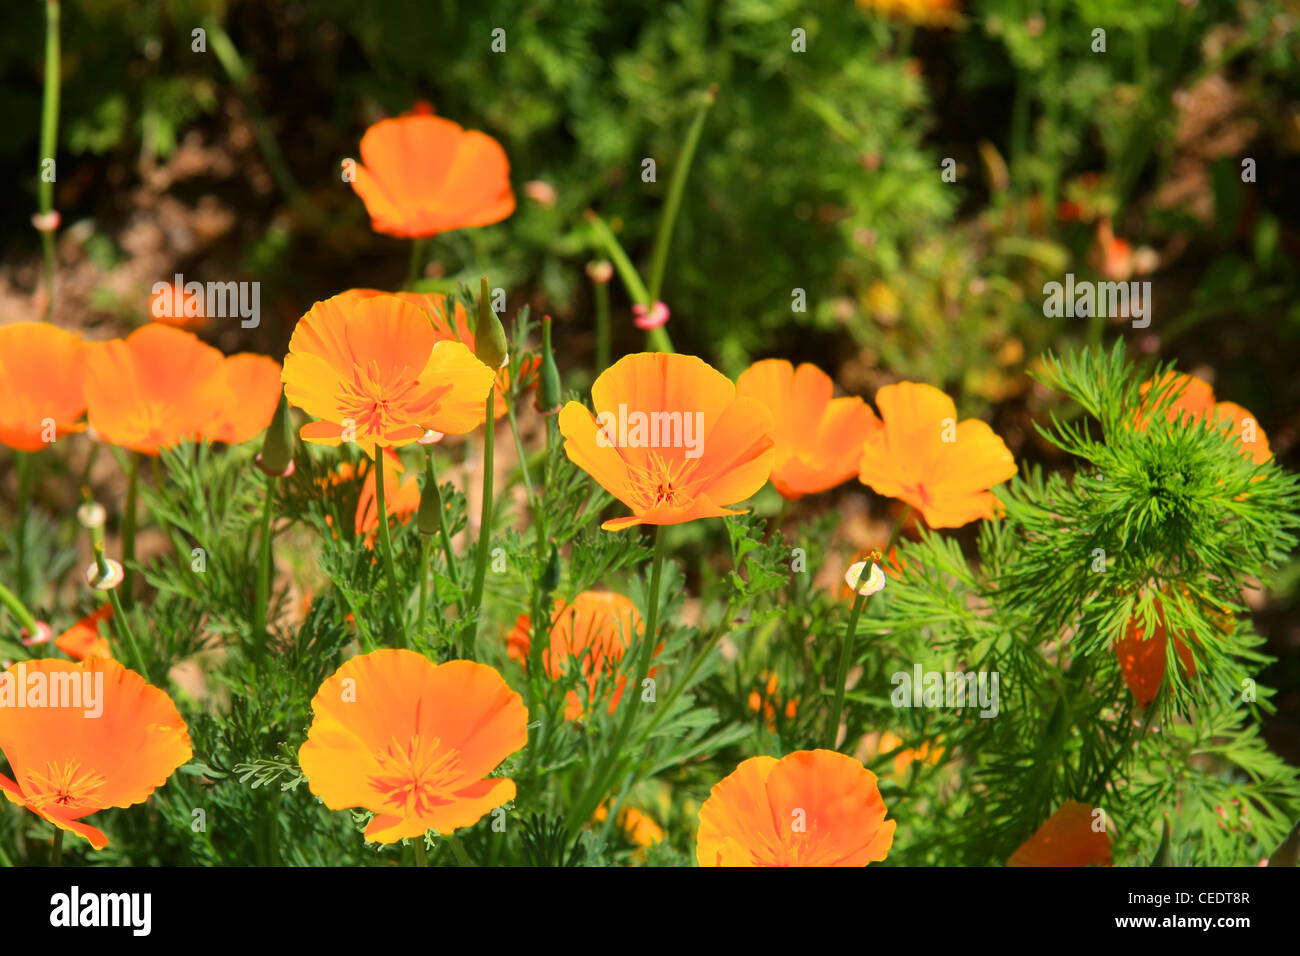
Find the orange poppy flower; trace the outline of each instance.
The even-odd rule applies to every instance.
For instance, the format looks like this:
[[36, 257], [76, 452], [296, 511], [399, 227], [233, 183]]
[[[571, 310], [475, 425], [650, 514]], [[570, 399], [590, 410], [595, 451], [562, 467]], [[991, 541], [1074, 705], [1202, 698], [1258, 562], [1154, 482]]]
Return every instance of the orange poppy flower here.
[[[1229, 438], [1241, 446], [1243, 454], [1250, 456], [1255, 463], [1262, 464], [1271, 458], [1272, 454], [1266, 434], [1249, 411], [1235, 402], [1216, 402], [1212, 386], [1197, 377], [1169, 371], [1158, 381], [1161, 386], [1168, 384], [1169, 391], [1178, 392], [1165, 414], [1169, 422], [1205, 420], [1206, 425], [1222, 429], [1225, 422], [1231, 422], [1233, 427], [1227, 432]], [[1145, 402], [1137, 413], [1138, 427], [1143, 429], [1150, 410]], [[1140, 393], [1145, 397], [1157, 383], [1154, 379], [1141, 384]]]
[[47, 447], [48, 441], [83, 430], [76, 421], [86, 409], [85, 388], [88, 347], [76, 334], [44, 322], [20, 322], [0, 327], [0, 443], [21, 451], [32, 452]]
[[161, 449], [187, 439], [198, 439], [212, 422], [215, 410], [231, 400], [224, 386], [224, 357], [220, 351], [203, 343], [195, 335], [162, 324], [149, 324], [136, 330], [126, 337], [92, 345], [89, 357], [86, 390], [89, 424], [103, 441], [145, 454], [157, 455]]
[[[893, 777], [901, 782], [909, 769], [914, 763], [921, 764], [937, 765], [944, 754], [944, 748], [937, 745], [942, 738], [938, 738], [932, 748], [930, 741], [923, 741], [919, 747], [902, 749], [893, 758]], [[904, 744], [904, 740], [890, 730], [880, 733], [874, 747], [876, 755], [890, 753]]]
[[701, 866], [862, 866], [885, 858], [892, 844], [896, 822], [885, 818], [887, 810], [879, 792], [876, 776], [855, 759], [830, 750], [796, 751], [779, 760], [765, 755], [744, 760], [733, 773], [715, 785], [700, 810], [696, 857]]
[[738, 397], [733, 382], [698, 358], [679, 354], [641, 353], [625, 356], [595, 379], [591, 394], [596, 416], [578, 402], [568, 402], [558, 415], [568, 457], [634, 512], [632, 516], [603, 522], [604, 530], [618, 530], [641, 524], [663, 525], [741, 513], [726, 506], [754, 495], [768, 479], [773, 463], [772, 414], [754, 398]]
[[754, 363], [736, 380], [737, 395], [756, 399], [764, 404], [773, 415], [774, 465], [769, 480], [785, 499], [796, 500], [804, 495], [824, 491], [853, 477], [858, 471], [861, 445], [882, 426], [869, 406], [858, 397], [833, 398], [834, 385], [831, 378], [814, 365], [803, 363], [796, 369], [789, 361], [774, 359]]
[[[618, 824], [633, 844], [644, 849], [662, 841], [665, 837], [662, 828], [650, 817], [636, 808], [624, 805], [618, 813]], [[603, 803], [595, 812], [594, 819], [599, 822], [604, 822], [608, 817], [608, 807]]]
[[[1157, 596], [1153, 606], [1155, 617], [1154, 625], [1149, 634], [1143, 622], [1136, 616], [1128, 622], [1123, 636], [1114, 643], [1120, 662], [1124, 681], [1140, 705], [1146, 707], [1155, 699], [1165, 676], [1167, 664], [1167, 644], [1169, 639], [1163, 604]], [[1191, 631], [1184, 631], [1174, 638], [1174, 648], [1184, 674], [1189, 678], [1196, 676], [1195, 661], [1188, 644], [1195, 641]], [[1236, 626], [1232, 614], [1211, 606], [1206, 612], [1219, 624], [1220, 630], [1229, 633]], [[1182, 593], [1190, 597], [1192, 592], [1181, 586]]]
[[406, 238], [425, 238], [456, 229], [493, 224], [507, 218], [515, 210], [515, 198], [510, 185], [508, 158], [498, 142], [482, 132], [466, 130], [450, 120], [424, 113], [383, 120], [368, 128], [360, 144], [362, 162], [356, 165], [353, 187], [365, 204], [375, 232]]
[[1011, 867], [1058, 867], [1111, 866], [1111, 854], [1109, 836], [1104, 827], [1099, 831], [1093, 829], [1094, 820], [1093, 807], [1074, 801], [1067, 801], [1009, 858], [1007, 865]]
[[493, 372], [462, 343], [438, 339], [425, 313], [410, 303], [392, 295], [359, 296], [346, 294], [317, 303], [298, 323], [291, 338], [282, 376], [288, 401], [321, 420], [304, 424], [299, 435], [307, 442], [337, 446], [345, 440], [354, 441], [373, 459], [375, 448], [411, 444], [430, 430], [463, 435], [482, 423], [488, 390], [492, 387]]
[[764, 672], [760, 676], [760, 682], [765, 682], [763, 687], [751, 690], [748, 699], [749, 708], [757, 714], [761, 712], [766, 726], [772, 731], [776, 731], [776, 715], [778, 706], [787, 719], [793, 719], [797, 713], [798, 698], [788, 698], [782, 705], [778, 692], [778, 679], [776, 673]]
[[100, 634], [99, 623], [113, 619], [113, 608], [111, 603], [107, 603], [79, 621], [56, 638], [55, 643], [58, 648], [75, 660], [82, 660], [93, 657], [108, 659], [112, 659], [111, 647], [107, 639]]
[[875, 398], [884, 426], [867, 440], [861, 453], [859, 479], [879, 494], [902, 500], [918, 509], [931, 528], [959, 527], [975, 520], [994, 517], [996, 499], [987, 489], [1016, 475], [1015, 460], [1001, 439], [982, 421], [970, 419], [958, 423], [954, 402], [943, 392], [928, 385], [904, 382], [882, 387]]
[[[439, 293], [396, 292], [396, 296], [421, 308], [431, 320], [437, 340], [459, 342], [476, 354], [475, 333], [463, 303], [456, 302], [452, 314], [448, 316], [447, 297]], [[507, 399], [510, 389], [509, 368], [495, 369], [495, 383], [494, 418], [499, 419], [507, 414]], [[533, 388], [538, 384], [541, 359], [537, 356], [527, 356], [521, 364], [522, 388]], [[341, 295], [368, 298], [389, 294], [378, 290], [355, 289]], [[484, 407], [479, 417], [482, 425], [486, 412]]]
[[[418, 510], [420, 499], [419, 478], [414, 474], [409, 474], [403, 482], [399, 474], [405, 470], [399, 457], [389, 449], [385, 449], [385, 507], [388, 517], [403, 521]], [[355, 519], [355, 534], [372, 548], [379, 527], [379, 521], [376, 491], [376, 471], [373, 467], [368, 470], [359, 495]]]
[[[644, 624], [632, 601], [623, 595], [604, 591], [587, 591], [580, 594], [569, 605], [557, 599], [552, 615], [549, 646], [541, 653], [545, 672], [553, 681], [561, 678], [571, 661], [577, 664], [585, 678], [588, 702], [596, 701], [601, 679], [615, 672], [632, 640], [632, 635], [642, 633]], [[520, 615], [507, 641], [507, 653], [526, 667], [531, 643], [529, 615]], [[566, 720], [579, 720], [584, 712], [583, 702], [575, 690], [567, 693]], [[625, 688], [627, 676], [622, 674], [617, 679], [608, 707], [610, 713], [615, 713]]]
[[[169, 696], [117, 662], [92, 658], [80, 663], [53, 659], [30, 660], [13, 666], [0, 681], [0, 748], [7, 758], [15, 779], [0, 774], [0, 788], [11, 802], [24, 806], [58, 827], [87, 838], [96, 850], [110, 842], [100, 830], [80, 821], [88, 815], [111, 807], [124, 808], [144, 801], [193, 755], [186, 725]], [[37, 685], [48, 689], [47, 706], [16, 706], [4, 696], [7, 685], [13, 693], [26, 693], [29, 703]], [[78, 700], [71, 688], [75, 680], [88, 692]], [[56, 706], [55, 688], [62, 689]]]
[[216, 411], [216, 419], [205, 428], [205, 435], [211, 441], [219, 441], [228, 444], [239, 444], [253, 439], [269, 425], [278, 404], [281, 391], [281, 365], [266, 356], [244, 353], [225, 358], [223, 362], [223, 395]]
[[365, 832], [366, 840], [387, 843], [420, 836], [432, 828], [444, 833], [472, 825], [485, 814], [515, 798], [514, 781], [486, 776], [504, 759], [527, 744], [527, 709], [494, 668], [460, 659], [437, 665], [409, 650], [379, 650], [350, 659], [323, 683], [312, 702], [314, 719], [298, 759], [312, 791], [333, 811], [361, 807], [375, 813]]

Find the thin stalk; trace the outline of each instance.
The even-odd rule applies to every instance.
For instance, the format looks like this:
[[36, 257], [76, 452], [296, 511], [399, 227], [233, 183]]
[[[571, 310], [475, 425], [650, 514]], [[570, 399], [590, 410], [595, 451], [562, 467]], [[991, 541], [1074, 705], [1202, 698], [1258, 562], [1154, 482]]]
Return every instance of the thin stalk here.
[[61, 860], [64, 836], [64, 832], [62, 828], [55, 826], [51, 862], [52, 866], [57, 867], [61, 865]]
[[0, 601], [18, 620], [21, 626], [32, 636], [36, 634], [37, 623], [34, 617], [17, 596], [0, 582]]
[[425, 260], [425, 252], [427, 240], [423, 238], [415, 238], [412, 243], [410, 260], [407, 277], [403, 288], [410, 291], [419, 276]]
[[836, 750], [839, 733], [839, 722], [843, 707], [849, 665], [855, 640], [856, 629], [861, 611], [867, 600], [862, 594], [856, 594], [842, 646], [835, 683], [836, 692], [830, 715], [830, 719], [827, 731], [827, 749]]
[[424, 835], [422, 834], [413, 840], [415, 866], [419, 867], [423, 867], [427, 866], [427, 854]]
[[[46, 218], [53, 210], [54, 176], [47, 177], [44, 173], [44, 161], [54, 159], [57, 148], [61, 71], [60, 34], [60, 3], [56, 0], [46, 0], [46, 20], [45, 71], [44, 77], [39, 165], [42, 171], [38, 187], [40, 213]], [[56, 259], [54, 231], [42, 228], [43, 277], [46, 293], [44, 320], [49, 321], [54, 311]]]
[[255, 669], [260, 672], [266, 645], [269, 640], [269, 633], [267, 629], [267, 618], [272, 566], [271, 553], [271, 527], [273, 510], [275, 479], [269, 475], [265, 475], [266, 484], [261, 529], [259, 553], [259, 566], [256, 587], [254, 615], [254, 659]]
[[607, 788], [611, 772], [616, 769], [622, 748], [626, 742], [637, 714], [640, 690], [650, 668], [657, 642], [658, 616], [663, 567], [666, 549], [666, 536], [662, 526], [656, 526], [655, 542], [645, 627], [638, 657], [635, 681], [625, 689], [622, 719], [608, 752], [591, 778], [592, 783], [578, 804], [576, 813], [571, 817], [570, 832], [575, 833], [589, 818], [599, 804]]
[[131, 451], [128, 460], [128, 486], [122, 526], [122, 539], [124, 578], [121, 584], [123, 595], [122, 603], [129, 608], [133, 603], [133, 594], [135, 547], [137, 524], [137, 511], [140, 453]]
[[[608, 226], [596, 213], [588, 211], [587, 218], [593, 228], [597, 239], [601, 243], [633, 300], [638, 304], [651, 307], [655, 302], [629, 258]], [[648, 332], [648, 338], [656, 351], [673, 352], [671, 339], [663, 326]]]
[[422, 632], [425, 625], [427, 610], [427, 599], [429, 568], [430, 550], [429, 536], [421, 534], [420, 566], [420, 579], [419, 583], [416, 628], [418, 633]]
[[476, 551], [476, 564], [470, 600], [470, 611], [474, 616], [464, 629], [464, 653], [468, 659], [474, 660], [479, 617], [486, 575], [487, 561], [491, 543], [494, 454], [494, 405], [495, 389], [490, 389], [486, 401], [486, 411], [484, 445], [484, 468], [480, 517], [479, 538]]
[[512, 402], [507, 401], [507, 416], [520, 464], [521, 475], [525, 488], [530, 512], [535, 514], [537, 510], [536, 496], [531, 478], [527, 457], [520, 435]]
[[[452, 543], [446, 525], [445, 506], [439, 509], [439, 533], [445, 556], [448, 577], [458, 589], [460, 585]], [[427, 480], [435, 483], [439, 481], [433, 452], [431, 448], [427, 457], [426, 470]]]
[[680, 207], [685, 185], [702, 132], [708, 112], [714, 101], [716, 93], [715, 88], [710, 88], [705, 95], [688, 131], [677, 166], [671, 179], [665, 206], [660, 218], [652, 256], [648, 291], [651, 304], [659, 300], [661, 291], [672, 234]]
[[27, 590], [26, 546], [28, 516], [30, 509], [32, 477], [32, 456], [25, 452], [15, 451], [17, 462], [19, 485], [19, 493], [16, 517], [16, 566], [15, 577], [18, 594], [25, 595]]
[[109, 599], [113, 609], [113, 626], [117, 633], [120, 643], [125, 644], [135, 664], [138, 673], [147, 681], [149, 677], [145, 659], [140, 649], [126, 616], [123, 604], [118, 595], [117, 588], [111, 588], [109, 592]]
[[463, 845], [455, 833], [447, 833], [446, 838], [460, 867], [474, 867], [476, 866], [466, 852]]
[[609, 284], [605, 282], [594, 282], [594, 294], [596, 310], [596, 366], [599, 371], [603, 371], [609, 367], [611, 356], [610, 333], [610, 323]]
[[380, 545], [398, 629], [405, 645], [405, 635], [406, 631], [397, 575], [393, 558], [393, 552], [384, 492], [384, 448], [376, 446], [375, 457], [376, 508], [378, 512]]

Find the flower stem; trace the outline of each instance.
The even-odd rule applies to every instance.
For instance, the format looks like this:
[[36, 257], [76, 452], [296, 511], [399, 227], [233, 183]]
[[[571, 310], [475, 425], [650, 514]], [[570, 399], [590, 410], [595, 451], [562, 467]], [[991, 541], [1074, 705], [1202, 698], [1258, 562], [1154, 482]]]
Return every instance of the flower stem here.
[[376, 501], [379, 523], [379, 536], [381, 549], [397, 626], [405, 644], [405, 625], [398, 581], [394, 562], [390, 531], [384, 491], [384, 448], [375, 446], [375, 469]]
[[[636, 303], [650, 307], [655, 303], [637, 271], [610, 228], [596, 213], [589, 211], [586, 216], [593, 228], [597, 239], [602, 245], [613, 264], [629, 294]], [[665, 328], [661, 326], [646, 333], [653, 350], [672, 353], [674, 351], [670, 338]]]
[[419, 277], [425, 261], [425, 253], [427, 240], [423, 238], [417, 238], [412, 241], [410, 260], [406, 280], [403, 288], [408, 291], [412, 289], [415, 282]]
[[596, 369], [602, 371], [609, 367], [611, 355], [610, 334], [610, 319], [609, 290], [607, 282], [593, 282], [596, 313]]
[[422, 834], [413, 840], [415, 866], [419, 867], [423, 867], [427, 866], [427, 853], [425, 845], [425, 836]]
[[123, 604], [118, 595], [116, 587], [109, 590], [109, 599], [113, 609], [114, 628], [119, 638], [120, 643], [124, 643], [129, 651], [138, 673], [148, 682], [149, 676], [145, 659], [142, 654], [137, 643], [135, 636], [126, 616]]
[[[40, 161], [42, 172], [38, 188], [40, 213], [47, 218], [53, 210], [54, 173], [46, 177], [44, 166], [45, 160], [54, 160], [57, 147], [61, 76], [60, 45], [60, 5], [58, 0], [46, 0], [46, 31], [45, 64], [40, 142]], [[55, 234], [52, 229], [42, 228], [43, 274], [46, 296], [44, 320], [50, 321], [54, 310], [56, 258]]]
[[684, 191], [685, 186], [708, 112], [716, 97], [716, 87], [711, 87], [704, 96], [689, 130], [670, 183], [666, 203], [660, 218], [653, 252], [648, 286], [649, 304], [659, 301], [672, 234]]
[[462, 867], [474, 867], [476, 866], [468, 855], [463, 845], [455, 833], [449, 833], [445, 835], [458, 863]]
[[520, 464], [521, 475], [525, 488], [530, 511], [535, 514], [537, 510], [536, 498], [527, 461], [527, 456], [520, 435], [512, 402], [507, 402], [507, 415]]
[[27, 631], [30, 636], [35, 636], [37, 627], [34, 617], [22, 602], [23, 601], [0, 582], [0, 601], [18, 620], [21, 626]]
[[32, 478], [32, 456], [25, 452], [15, 451], [19, 482], [19, 496], [16, 517], [16, 556], [15, 585], [19, 595], [25, 595], [27, 590], [26, 545], [28, 514], [30, 510], [30, 505]]
[[421, 535], [420, 563], [417, 614], [416, 627], [417, 633], [422, 633], [425, 623], [427, 611], [427, 599], [430, 551], [430, 544], [428, 535]]
[[474, 617], [464, 630], [464, 652], [468, 660], [475, 660], [475, 648], [486, 573], [488, 556], [491, 543], [492, 521], [494, 454], [494, 408], [495, 388], [488, 392], [486, 404], [483, 475], [479, 536], [476, 553], [476, 563], [469, 608]]
[[624, 689], [623, 716], [610, 748], [591, 779], [591, 784], [577, 806], [577, 812], [571, 816], [570, 832], [575, 833], [591, 816], [607, 791], [612, 771], [617, 769], [621, 750], [629, 735], [638, 710], [638, 699], [657, 646], [658, 612], [667, 537], [662, 525], [656, 526], [654, 551], [645, 627], [641, 640], [634, 683]]
[[122, 603], [129, 608], [133, 603], [133, 594], [135, 547], [137, 524], [136, 514], [137, 510], [139, 475], [140, 452], [131, 451], [129, 459], [127, 493], [122, 525], [122, 550], [124, 578], [121, 584], [123, 594]]
[[[438, 523], [438, 528], [447, 566], [447, 575], [453, 584], [459, 589], [460, 585], [453, 547], [446, 525], [446, 506], [439, 508]], [[426, 469], [426, 480], [436, 485], [439, 481], [434, 454], [431, 448], [427, 456]], [[462, 603], [458, 597], [458, 602]]]
[[827, 749], [835, 750], [838, 742], [840, 716], [843, 708], [848, 671], [855, 639], [856, 629], [861, 611], [868, 599], [862, 594], [856, 594], [842, 646], [835, 683], [836, 692], [830, 715], [827, 733]]
[[51, 865], [57, 867], [61, 865], [61, 860], [64, 836], [64, 832], [62, 828], [55, 826], [51, 859]]
[[255, 668], [259, 673], [269, 635], [267, 628], [268, 602], [269, 598], [272, 568], [271, 551], [271, 527], [273, 510], [275, 479], [269, 475], [265, 475], [266, 486], [261, 528], [258, 575], [256, 585], [253, 640]]

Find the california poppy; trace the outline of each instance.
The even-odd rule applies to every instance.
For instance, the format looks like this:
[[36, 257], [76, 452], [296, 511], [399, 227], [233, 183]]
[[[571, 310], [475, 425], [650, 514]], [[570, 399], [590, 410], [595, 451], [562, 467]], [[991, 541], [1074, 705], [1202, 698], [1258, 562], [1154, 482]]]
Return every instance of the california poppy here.
[[[662, 828], [648, 815], [634, 807], [623, 805], [618, 814], [618, 824], [632, 843], [643, 850], [663, 840], [664, 836]], [[594, 819], [600, 823], [608, 819], [608, 807], [603, 803], [595, 812]], [[638, 858], [644, 854], [637, 853]]]
[[[421, 308], [429, 318], [438, 341], [456, 341], [465, 345], [471, 352], [475, 352], [475, 333], [463, 304], [456, 301], [454, 309], [448, 308], [448, 298], [440, 293], [396, 292], [396, 296]], [[510, 389], [510, 378], [508, 366], [495, 370], [494, 418], [499, 419], [507, 414], [507, 402]], [[522, 389], [535, 387], [538, 381], [540, 357], [530, 356], [523, 360], [520, 372]], [[377, 290], [353, 289], [341, 295], [362, 298], [368, 298], [388, 294]], [[486, 408], [480, 410], [480, 425], [485, 418]]]
[[418, 440], [429, 430], [458, 434], [469, 432], [482, 422], [488, 391], [492, 387], [493, 372], [460, 342], [439, 340], [423, 310], [391, 294], [366, 297], [345, 294], [317, 303], [298, 323], [291, 338], [282, 376], [288, 401], [321, 420], [304, 424], [299, 435], [308, 442], [337, 446], [345, 440], [355, 441], [373, 459], [375, 446], [402, 446]]
[[1015, 461], [1004, 443], [985, 422], [970, 419], [957, 423], [955, 404], [944, 392], [925, 384], [906, 382], [881, 387], [875, 398], [884, 426], [868, 438], [861, 451], [859, 479], [881, 495], [902, 500], [919, 510], [930, 528], [958, 527], [982, 518], [993, 518], [996, 499], [987, 489], [1016, 475]]
[[885, 819], [887, 809], [878, 790], [877, 778], [857, 760], [832, 750], [796, 751], [779, 760], [766, 755], [747, 759], [714, 787], [699, 812], [697, 859], [701, 866], [860, 866], [885, 859], [891, 846], [897, 822]]
[[[1231, 422], [1232, 427], [1227, 430], [1227, 437], [1242, 447], [1243, 453], [1249, 455], [1255, 463], [1262, 464], [1271, 458], [1272, 454], [1266, 434], [1249, 411], [1235, 402], [1216, 402], [1212, 386], [1197, 377], [1169, 371], [1161, 379], [1144, 382], [1139, 391], [1144, 397], [1159, 384], [1161, 394], [1175, 394], [1167, 409], [1166, 416], [1169, 421], [1204, 421], [1207, 426], [1222, 430], [1225, 423]], [[1148, 404], [1144, 402], [1137, 415], [1139, 429], [1144, 427], [1149, 413]]]
[[765, 672], [759, 676], [762, 689], [755, 687], [748, 696], [748, 707], [757, 714], [761, 712], [765, 725], [772, 731], [776, 731], [776, 716], [778, 707], [787, 719], [793, 719], [797, 712], [798, 698], [789, 698], [782, 703], [778, 693], [778, 679], [775, 673]]
[[858, 470], [861, 446], [881, 425], [871, 408], [858, 397], [833, 398], [834, 385], [831, 378], [814, 365], [803, 363], [796, 369], [789, 361], [775, 359], [756, 362], [736, 380], [737, 395], [754, 398], [764, 404], [773, 415], [774, 466], [769, 480], [781, 495], [790, 500], [829, 489], [854, 476]]
[[184, 282], [174, 282], [169, 284], [159, 283], [151, 294], [150, 301], [150, 315], [154, 321], [191, 331], [200, 331], [206, 323], [205, 308], [205, 299], [203, 293], [195, 291], [186, 292]]
[[755, 494], [769, 478], [773, 461], [772, 414], [754, 398], [738, 397], [732, 381], [696, 357], [669, 353], [640, 353], [624, 357], [596, 378], [591, 391], [596, 417], [578, 402], [568, 402], [558, 415], [568, 457], [634, 512], [631, 516], [605, 521], [604, 530], [618, 530], [641, 524], [663, 525], [741, 513], [726, 506]]
[[266, 356], [247, 353], [224, 358], [221, 374], [223, 393], [213, 421], [203, 430], [208, 440], [236, 444], [251, 440], [266, 428], [274, 415], [281, 391], [281, 365]]
[[[1123, 637], [1116, 640], [1115, 647], [1121, 666], [1124, 681], [1140, 705], [1145, 707], [1155, 699], [1165, 676], [1167, 665], [1167, 645], [1169, 637], [1163, 601], [1157, 596], [1153, 604], [1154, 620], [1149, 628], [1136, 616], [1127, 623]], [[1196, 676], [1195, 661], [1188, 644], [1195, 642], [1191, 631], [1184, 631], [1173, 638], [1175, 651], [1184, 674], [1188, 677]], [[1210, 619], [1216, 622], [1221, 632], [1230, 633], [1235, 627], [1235, 620], [1231, 613], [1216, 606], [1209, 605], [1202, 599], [1200, 603]], [[1195, 599], [1189, 589], [1181, 585], [1179, 590], [1190, 599]]]
[[364, 202], [375, 232], [406, 238], [422, 238], [461, 228], [488, 225], [506, 219], [515, 209], [515, 198], [509, 182], [509, 162], [499, 142], [482, 132], [466, 130], [449, 120], [426, 113], [383, 120], [371, 126], [362, 137], [360, 148], [362, 162], [356, 165], [353, 188]]
[[[570, 666], [579, 668], [584, 676], [588, 702], [596, 699], [600, 682], [614, 672], [636, 635], [644, 630], [644, 624], [632, 601], [623, 595], [605, 591], [588, 591], [578, 594], [571, 603], [556, 600], [552, 614], [549, 645], [542, 653], [543, 667], [552, 681], [560, 678]], [[526, 666], [531, 645], [530, 631], [531, 621], [527, 615], [521, 615], [508, 639], [506, 652]], [[583, 701], [575, 691], [568, 691], [565, 719], [578, 720], [584, 712]], [[627, 676], [618, 676], [608, 704], [609, 713], [614, 713], [625, 689]]]
[[33, 452], [45, 448], [50, 441], [82, 429], [77, 420], [86, 409], [85, 382], [87, 363], [87, 346], [76, 334], [44, 322], [20, 322], [0, 327], [0, 443], [21, 451]]
[[1099, 829], [1094, 829], [1094, 822], [1103, 819], [1096, 816], [1092, 807], [1076, 801], [1066, 801], [1007, 861], [1009, 867], [1081, 867], [1093, 865], [1111, 866], [1111, 852], [1108, 834], [1103, 826]]
[[312, 791], [331, 809], [365, 808], [375, 813], [365, 832], [366, 840], [387, 843], [421, 836], [430, 828], [446, 833], [470, 825], [516, 796], [513, 780], [486, 776], [504, 759], [527, 744], [527, 710], [519, 697], [492, 667], [460, 659], [437, 665], [409, 650], [379, 650], [350, 659], [322, 684], [312, 702], [314, 719], [298, 760]]
[[[81, 821], [86, 816], [111, 807], [124, 808], [143, 801], [192, 755], [187, 727], [169, 696], [114, 660], [91, 658], [79, 663], [54, 659], [24, 661], [10, 669], [0, 681], [0, 701], [4, 701], [5, 686], [30, 697], [37, 682], [51, 691], [46, 706], [0, 706], [0, 743], [15, 779], [0, 774], [0, 787], [11, 802], [24, 806], [61, 829], [86, 837], [96, 850], [109, 843], [103, 832]], [[53, 688], [69, 688], [71, 681], [94, 688], [95, 703], [71, 698], [75, 706], [53, 706]]]
[[61, 634], [55, 640], [56, 647], [75, 660], [82, 660], [93, 657], [109, 659], [113, 657], [108, 640], [100, 634], [99, 623], [112, 619], [114, 611], [111, 603], [105, 603]]
[[101, 439], [117, 446], [156, 456], [162, 448], [202, 436], [223, 401], [240, 401], [239, 397], [227, 395], [224, 378], [224, 357], [220, 351], [203, 343], [194, 335], [163, 324], [149, 324], [136, 330], [126, 337], [92, 345], [89, 356], [86, 390], [89, 424]]

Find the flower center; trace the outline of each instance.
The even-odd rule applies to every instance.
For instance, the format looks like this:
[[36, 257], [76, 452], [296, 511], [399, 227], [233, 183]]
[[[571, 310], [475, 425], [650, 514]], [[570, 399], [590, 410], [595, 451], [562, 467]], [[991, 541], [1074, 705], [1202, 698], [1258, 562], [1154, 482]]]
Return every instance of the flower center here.
[[24, 790], [31, 805], [42, 810], [55, 806], [64, 813], [81, 811], [86, 808], [103, 809], [94, 797], [107, 781], [104, 775], [84, 766], [79, 760], [72, 758], [61, 764], [54, 762], [47, 763], [45, 774], [34, 771], [29, 772]]
[[698, 466], [698, 460], [671, 460], [652, 450], [648, 456], [645, 466], [627, 465], [634, 496], [642, 512], [663, 508], [686, 509], [694, 502], [696, 489], [691, 485], [691, 477]]
[[406, 403], [419, 384], [417, 380], [409, 376], [405, 368], [395, 374], [382, 372], [376, 360], [367, 364], [354, 366], [352, 382], [342, 382], [343, 393], [339, 400], [339, 409], [343, 417], [354, 422], [356, 434], [382, 435], [391, 428], [411, 424]]
[[415, 734], [404, 743], [396, 738], [382, 751], [375, 755], [383, 772], [371, 778], [370, 783], [384, 795], [384, 802], [393, 806], [406, 816], [418, 816], [428, 812], [432, 807], [445, 803], [453, 785], [461, 778], [459, 752], [442, 748], [440, 739]]

